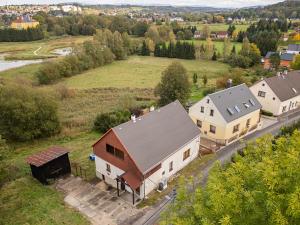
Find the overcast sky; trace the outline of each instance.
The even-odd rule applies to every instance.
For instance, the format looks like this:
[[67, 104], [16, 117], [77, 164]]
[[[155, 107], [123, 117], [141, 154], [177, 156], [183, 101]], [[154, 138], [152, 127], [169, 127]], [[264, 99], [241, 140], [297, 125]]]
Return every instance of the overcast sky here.
[[183, 5], [202, 6], [225, 7], [231, 8], [240, 7], [251, 6], [262, 5], [266, 5], [276, 3], [284, 0], [0, 0], [0, 5], [13, 4], [54, 4], [59, 3], [76, 2], [88, 4], [126, 4], [149, 5], [162, 5], [160, 4], [169, 5], [178, 5], [182, 6]]

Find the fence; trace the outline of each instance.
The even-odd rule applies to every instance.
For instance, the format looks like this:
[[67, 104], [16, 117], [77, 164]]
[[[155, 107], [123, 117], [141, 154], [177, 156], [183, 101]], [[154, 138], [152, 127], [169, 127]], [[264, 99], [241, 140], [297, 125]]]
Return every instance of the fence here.
[[87, 180], [87, 170], [81, 166], [80, 165], [79, 163], [74, 162], [72, 163], [71, 164], [72, 174], [75, 174], [73, 175], [78, 176], [82, 178], [83, 179]]

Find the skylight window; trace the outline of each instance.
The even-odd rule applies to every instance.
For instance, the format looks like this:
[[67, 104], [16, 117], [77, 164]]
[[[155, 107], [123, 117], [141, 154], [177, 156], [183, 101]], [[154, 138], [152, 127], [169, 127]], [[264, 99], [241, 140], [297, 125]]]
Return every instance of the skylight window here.
[[294, 88], [291, 89], [295, 92], [293, 93], [297, 93], [297, 90]]
[[245, 108], [249, 108], [250, 107], [249, 104], [245, 103], [243, 103], [245, 107]]
[[254, 105], [255, 107], [255, 104], [253, 100], [251, 98], [249, 101], [253, 107]]
[[233, 116], [234, 112], [231, 108], [227, 108], [227, 110], [231, 116], [232, 114]]
[[241, 111], [237, 105], [234, 107], [237, 112], [239, 113]]

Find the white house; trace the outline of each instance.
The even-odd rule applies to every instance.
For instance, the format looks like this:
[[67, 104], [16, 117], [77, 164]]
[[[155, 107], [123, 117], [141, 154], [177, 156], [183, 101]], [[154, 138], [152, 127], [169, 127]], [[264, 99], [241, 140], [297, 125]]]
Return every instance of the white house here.
[[132, 120], [115, 127], [111, 129], [105, 134], [93, 145], [93, 149], [96, 156], [96, 175], [118, 190], [118, 195], [125, 190], [132, 193], [133, 203], [137, 199], [143, 199], [153, 190], [158, 188], [163, 189], [169, 178], [179, 171], [199, 155], [200, 134], [199, 130], [178, 100], [160, 108], [137, 118], [133, 117]]
[[300, 71], [296, 71], [290, 72], [285, 71], [284, 73], [279, 73], [275, 76], [267, 78], [261, 80], [255, 84], [250, 88], [252, 92], [256, 97], [261, 104], [263, 110], [270, 112], [274, 115], [277, 116], [281, 114], [297, 108], [300, 106]]

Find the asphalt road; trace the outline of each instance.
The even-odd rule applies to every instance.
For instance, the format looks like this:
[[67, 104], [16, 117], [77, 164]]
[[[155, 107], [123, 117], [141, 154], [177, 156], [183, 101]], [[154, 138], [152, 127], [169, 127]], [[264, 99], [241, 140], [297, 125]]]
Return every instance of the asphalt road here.
[[[274, 135], [278, 134], [281, 128], [282, 127], [290, 125], [296, 121], [300, 120], [300, 110], [292, 114], [281, 117], [278, 122], [270, 126], [263, 129], [250, 134], [243, 138], [244, 142], [242, 143], [238, 141], [231, 144], [221, 149], [215, 153], [215, 157], [209, 161], [201, 168], [202, 172], [202, 180], [198, 181], [201, 185], [205, 185], [210, 170], [213, 166], [216, 161], [220, 161], [222, 165], [225, 163], [230, 161], [232, 156], [239, 150], [243, 149], [245, 146], [245, 142], [256, 139], [266, 134], [270, 134], [270, 133]], [[137, 221], [134, 225], [154, 225], [159, 221], [160, 215], [167, 207], [171, 203], [175, 196], [171, 191], [168, 196], [163, 200], [152, 210], [145, 214], [141, 219]]]

